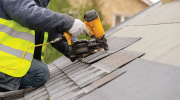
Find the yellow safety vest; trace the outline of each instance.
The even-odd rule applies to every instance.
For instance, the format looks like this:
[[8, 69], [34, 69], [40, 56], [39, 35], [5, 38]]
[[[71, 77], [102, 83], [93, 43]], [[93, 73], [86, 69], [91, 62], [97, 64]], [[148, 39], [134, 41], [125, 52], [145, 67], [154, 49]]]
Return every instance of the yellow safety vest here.
[[[25, 75], [29, 69], [33, 58], [34, 51], [34, 47], [29, 49], [26, 54], [25, 53], [24, 59], [21, 59], [25, 51], [30, 47], [35, 45], [35, 32], [34, 30], [30, 30], [27, 28], [23, 27], [19, 24], [16, 22], [12, 20], [7, 20], [0, 18], [0, 72], [1, 72], [14, 77], [21, 77]], [[44, 47], [43, 49], [45, 50]], [[21, 61], [21, 65], [20, 63]]]
[[[46, 46], [48, 45], [43, 45], [45, 46], [42, 46], [41, 56], [41, 60], [44, 60], [45, 56], [46, 51], [45, 53], [46, 49]], [[48, 37], [48, 33], [46, 31], [44, 34], [44, 39], [43, 44], [47, 43]]]

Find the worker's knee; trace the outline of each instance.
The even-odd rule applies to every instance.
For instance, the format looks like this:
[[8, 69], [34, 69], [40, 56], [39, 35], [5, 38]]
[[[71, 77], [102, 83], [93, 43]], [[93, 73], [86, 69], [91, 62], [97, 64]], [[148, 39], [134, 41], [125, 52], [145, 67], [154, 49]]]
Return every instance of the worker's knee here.
[[44, 65], [45, 66], [40, 68], [41, 72], [40, 74], [39, 72], [40, 78], [38, 78], [41, 83], [42, 81], [42, 84], [46, 83], [50, 76], [50, 73], [48, 68], [47, 65], [44, 64]]
[[50, 76], [50, 73], [48, 68], [47, 65], [41, 62], [34, 59], [33, 60], [31, 66], [29, 70], [25, 76], [23, 78], [22, 76], [21, 85], [22, 88], [31, 87], [37, 87], [41, 86], [45, 83], [46, 83]]
[[34, 73], [38, 75], [34, 76], [36, 77], [37, 81], [41, 83], [42, 86], [45, 82], [46, 83], [50, 76], [50, 73], [48, 68], [47, 65], [41, 62], [43, 64], [38, 64], [37, 66], [39, 71], [36, 73], [36, 72]]

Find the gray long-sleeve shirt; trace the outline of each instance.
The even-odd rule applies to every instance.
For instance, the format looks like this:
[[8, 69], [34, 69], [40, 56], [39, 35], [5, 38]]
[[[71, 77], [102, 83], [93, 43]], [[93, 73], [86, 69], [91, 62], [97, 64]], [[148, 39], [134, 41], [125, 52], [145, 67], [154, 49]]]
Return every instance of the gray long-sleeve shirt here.
[[[26, 27], [32, 30], [35, 30], [38, 35], [36, 33], [36, 41], [37, 45], [39, 43], [38, 40], [44, 36], [40, 33], [42, 32], [46, 32], [50, 33], [49, 36], [49, 40], [51, 40], [59, 36], [61, 36], [61, 33], [64, 32], [68, 31], [72, 26], [74, 22], [74, 18], [73, 18], [70, 16], [65, 14], [61, 14], [56, 12], [54, 12], [44, 7], [43, 8], [41, 3], [41, 5], [38, 5], [38, 1], [40, 3], [44, 2], [46, 5], [48, 0], [4, 0], [0, 0], [0, 18], [2, 18], [8, 20], [13, 20], [17, 22], [24, 27]], [[0, 72], [0, 86], [9, 90], [14, 90], [16, 85], [17, 86], [18, 86], [20, 78], [14, 78], [10, 76], [4, 74]], [[54, 47], [59, 51], [66, 55], [67, 57], [68, 48], [67, 43], [64, 41], [60, 41], [57, 43], [53, 44], [53, 48]], [[35, 49], [35, 55], [37, 50], [39, 50]], [[39, 54], [38, 52], [36, 53]]]
[[[6, 17], [5, 19], [7, 18], [7, 14], [9, 17], [11, 17], [7, 19], [11, 19], [17, 22], [24, 27], [26, 27], [33, 30], [40, 31], [45, 31], [47, 32], [57, 34], [55, 33], [60, 33], [69, 31], [74, 22], [74, 18], [73, 18], [70, 16], [65, 14], [61, 14], [56, 12], [54, 12], [46, 8], [40, 7], [38, 6], [34, 0], [0, 0], [0, 8], [1, 10], [0, 15], [6, 15], [4, 16], [0, 16], [1, 18]], [[4, 14], [5, 12], [6, 14]]]

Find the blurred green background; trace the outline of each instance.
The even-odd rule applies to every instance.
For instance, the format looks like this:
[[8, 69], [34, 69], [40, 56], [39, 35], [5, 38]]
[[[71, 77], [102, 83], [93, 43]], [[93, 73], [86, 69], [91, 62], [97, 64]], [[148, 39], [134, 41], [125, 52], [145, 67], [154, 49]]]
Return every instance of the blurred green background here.
[[[89, 3], [86, 5], [80, 5], [77, 7], [75, 7], [71, 6], [70, 2], [69, 1], [71, 0], [51, 0], [48, 6], [48, 8], [52, 10], [53, 11], [65, 14], [69, 14], [70, 15], [76, 19], [81, 19], [79, 20], [83, 21], [84, 14], [89, 11], [95, 9], [98, 13], [101, 19], [102, 24], [103, 22], [103, 26], [104, 30], [106, 30], [110, 28], [112, 26], [108, 24], [104, 21], [104, 18], [99, 8], [100, 7], [104, 4], [101, 3], [97, 0], [90, 0], [91, 3]], [[52, 47], [50, 46], [52, 45], [47, 45], [45, 60], [44, 58], [45, 63], [47, 63], [47, 64], [58, 58], [62, 56], [62, 54]], [[86, 37], [86, 36], [85, 32], [84, 34], [78, 37], [78, 39], [88, 39], [89, 41], [90, 37]]]

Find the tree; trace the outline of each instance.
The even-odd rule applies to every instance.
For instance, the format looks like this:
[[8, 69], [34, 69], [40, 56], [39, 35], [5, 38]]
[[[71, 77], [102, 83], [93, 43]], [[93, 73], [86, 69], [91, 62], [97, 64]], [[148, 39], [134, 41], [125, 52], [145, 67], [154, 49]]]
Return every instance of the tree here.
[[69, 10], [71, 7], [71, 6], [68, 0], [51, 0], [48, 6], [48, 8], [52, 10], [53, 11], [55, 11], [61, 13], [66, 13], [67, 14]]

